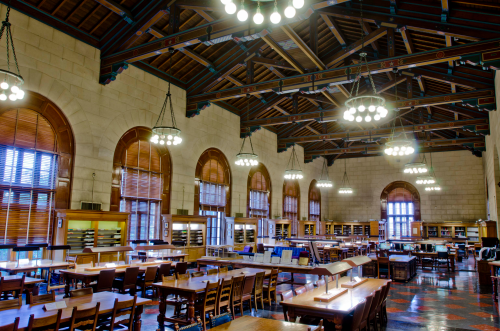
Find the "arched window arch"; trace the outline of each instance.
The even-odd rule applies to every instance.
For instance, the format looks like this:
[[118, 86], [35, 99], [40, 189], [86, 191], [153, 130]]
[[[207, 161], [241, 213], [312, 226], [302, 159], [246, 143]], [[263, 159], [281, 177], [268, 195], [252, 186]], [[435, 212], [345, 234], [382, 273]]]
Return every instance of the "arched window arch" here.
[[[1, 103], [0, 112], [0, 243], [24, 244], [31, 243], [52, 243], [52, 221], [55, 209], [69, 209], [74, 159], [74, 139], [70, 124], [63, 113], [53, 102], [41, 95], [33, 92], [28, 92], [23, 100]], [[7, 257], [0, 257], [4, 261]]]
[[298, 220], [300, 216], [300, 189], [299, 184], [297, 180], [285, 180], [283, 187], [283, 218], [292, 220], [291, 234], [297, 236], [297, 230]]
[[319, 223], [321, 219], [321, 194], [320, 190], [317, 186], [317, 180], [312, 180], [309, 187], [309, 193], [308, 216], [308, 221], [316, 221], [316, 229], [320, 228]]
[[194, 212], [199, 215], [209, 216], [207, 223], [207, 244], [212, 245], [217, 245], [223, 243], [224, 225], [224, 217], [231, 214], [231, 172], [228, 161], [224, 154], [219, 150], [215, 148], [210, 148], [203, 152], [198, 161], [195, 173], [195, 189]]
[[151, 144], [149, 140], [152, 134], [151, 129], [144, 127], [136, 127], [127, 131], [120, 139], [115, 150], [113, 165], [114, 169], [112, 178], [111, 211], [122, 211], [130, 212], [128, 236], [130, 240], [143, 239], [158, 239], [160, 235], [160, 226], [161, 214], [170, 214], [171, 159], [167, 147]]
[[381, 218], [387, 220], [388, 224], [388, 230], [389, 238], [397, 239], [403, 236], [407, 236], [411, 235], [410, 230], [411, 229], [410, 222], [419, 220], [421, 219], [420, 206], [420, 197], [417, 189], [410, 183], [402, 181], [396, 181], [385, 187], [381, 195]]
[[258, 236], [262, 236], [267, 235], [267, 227], [264, 226], [264, 220], [269, 218], [271, 214], [272, 186], [269, 173], [266, 167], [261, 163], [258, 164], [250, 169], [247, 181], [247, 215], [250, 217], [255, 217], [259, 218], [258, 229]]

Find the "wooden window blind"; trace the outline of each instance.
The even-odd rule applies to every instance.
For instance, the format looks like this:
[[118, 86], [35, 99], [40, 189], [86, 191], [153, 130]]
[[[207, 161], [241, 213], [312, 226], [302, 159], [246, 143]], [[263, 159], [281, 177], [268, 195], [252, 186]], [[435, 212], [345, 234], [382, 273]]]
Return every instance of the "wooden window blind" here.
[[410, 191], [404, 188], [396, 188], [389, 193], [388, 198], [388, 202], [395, 202], [400, 201], [398, 202], [407, 201], [412, 201], [412, 195]]
[[58, 161], [56, 138], [55, 132], [45, 118], [34, 111], [20, 108], [7, 111], [0, 115], [0, 238], [0, 242], [19, 244], [51, 242], [51, 219], [53, 214]]
[[269, 217], [269, 194], [266, 180], [264, 176], [261, 172], [256, 172], [252, 177], [251, 182], [249, 202], [250, 217]]
[[132, 240], [156, 238], [159, 232], [160, 222], [160, 209], [162, 196], [163, 178], [160, 155], [154, 146], [147, 140], [139, 140], [132, 143], [127, 149], [123, 157], [120, 210], [131, 213], [129, 224], [129, 239]]
[[321, 196], [318, 188], [314, 185], [310, 188], [309, 195], [309, 220], [314, 221], [319, 221], [321, 213], [320, 212], [320, 204]]

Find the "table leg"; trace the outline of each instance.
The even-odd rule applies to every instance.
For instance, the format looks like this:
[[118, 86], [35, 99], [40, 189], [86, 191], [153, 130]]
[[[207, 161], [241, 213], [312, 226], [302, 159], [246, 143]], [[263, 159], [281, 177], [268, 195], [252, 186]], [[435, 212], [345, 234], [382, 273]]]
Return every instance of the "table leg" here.
[[334, 319], [335, 329], [338, 330], [342, 330], [343, 321], [344, 317], [344, 315], [342, 314], [336, 313], [338, 314], [334, 314]]
[[192, 324], [196, 322], [195, 317], [195, 305], [196, 293], [190, 293], [188, 300], [189, 301], [187, 309], [188, 317], [188, 324]]
[[70, 286], [72, 279], [69, 275], [65, 275], [65, 293], [64, 298], [65, 298], [69, 297], [70, 293]]
[[134, 325], [134, 331], [140, 331], [141, 329], [142, 324], [141, 320], [141, 316], [143, 312], [143, 305], [139, 305], [141, 306], [137, 306], [135, 310]]
[[168, 295], [165, 290], [166, 289], [160, 288], [158, 288], [159, 298], [159, 314], [157, 320], [159, 324], [159, 328], [160, 330], [164, 330], [164, 326], [166, 309], [166, 299]]
[[288, 318], [290, 322], [295, 322], [297, 317], [295, 314], [294, 310], [293, 308], [289, 308], [288, 311]]

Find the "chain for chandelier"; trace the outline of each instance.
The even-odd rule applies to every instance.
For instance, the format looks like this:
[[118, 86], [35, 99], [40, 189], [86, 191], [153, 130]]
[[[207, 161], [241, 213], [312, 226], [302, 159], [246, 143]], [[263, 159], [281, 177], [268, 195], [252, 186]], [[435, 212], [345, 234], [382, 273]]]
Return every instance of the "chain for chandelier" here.
[[[172, 102], [171, 89], [171, 79], [172, 59], [174, 51], [174, 48], [169, 48], [170, 58], [169, 78], [168, 85], [168, 91], [163, 105], [158, 118], [152, 130], [153, 134], [150, 141], [156, 144], [165, 145], [163, 144], [172, 145], [179, 145], [182, 141], [181, 134], [181, 130], [177, 128], [176, 123]], [[165, 115], [167, 111], [167, 106], [170, 106], [171, 126], [165, 125]]]
[[322, 171], [320, 178], [321, 179], [317, 181], [317, 185], [315, 186], [322, 188], [322, 187], [329, 188], [333, 187], [333, 182], [330, 180], [329, 179], [327, 165], [327, 161], [325, 157], [324, 159]]
[[346, 166], [346, 158], [344, 158], [344, 161], [345, 169], [343, 177], [341, 186], [339, 189], [339, 193], [342, 194], [352, 194], [353, 192], [352, 188], [351, 188], [349, 180], [347, 175]]
[[[359, 67], [357, 69], [354, 81], [351, 88], [350, 97], [345, 101], [346, 110], [343, 116], [345, 120], [350, 121], [363, 122], [361, 121], [370, 122], [373, 120], [378, 121], [382, 118], [386, 117], [388, 112], [385, 106], [385, 98], [384, 98], [377, 94], [376, 88], [366, 58], [368, 53], [364, 52], [365, 36], [363, 30], [364, 21], [362, 0], [360, 0], [361, 26], [361, 33], [362, 47], [359, 55], [360, 57]], [[362, 76], [362, 71], [363, 65], [365, 66], [373, 92], [371, 95], [359, 95], [359, 89]]]
[[[247, 128], [247, 133], [244, 138], [243, 141], [241, 148], [239, 152], [236, 156], [237, 160], [235, 162], [236, 165], [243, 166], [253, 166], [258, 164], [258, 155], [254, 153], [253, 145], [251, 139], [251, 135], [250, 128]], [[251, 153], [247, 153], [243, 152], [247, 135], [249, 140], [251, 148]], [[250, 96], [251, 95], [247, 94], [247, 120], [249, 119], [250, 107]]]
[[300, 165], [295, 149], [295, 145], [293, 145], [292, 148], [292, 152], [288, 163], [285, 172], [284, 178], [287, 179], [302, 179], [303, 177], [303, 173], [301, 169], [300, 170]]
[[[24, 78], [21, 76], [14, 45], [11, 28], [11, 24], [9, 21], [11, 6], [11, 1], [9, 0], [7, 10], [6, 17], [2, 24], [0, 31], [0, 41], [5, 32], [6, 48], [7, 70], [0, 69], [0, 76], [5, 75], [0, 85], [1, 92], [0, 95], [0, 101], [4, 101], [8, 99], [11, 101], [15, 101], [24, 98], [25, 92], [20, 88], [24, 83]], [[10, 70], [10, 59], [11, 53], [14, 60], [16, 72]], [[7, 94], [10, 87], [10, 93], [7, 97]]]
[[428, 153], [430, 154], [430, 167], [429, 174], [426, 176], [421, 176], [417, 177], [416, 182], [417, 184], [422, 185], [427, 185], [425, 188], [426, 191], [437, 191], [441, 190], [441, 188], [437, 182], [434, 171], [432, 163], [432, 153]]
[[[424, 174], [428, 172], [425, 153], [424, 153], [421, 161], [419, 162], [412, 162], [405, 164], [404, 169], [404, 173], [409, 174]], [[413, 117], [413, 113], [412, 112], [413, 128], [414, 128], [414, 124], [415, 122]], [[422, 117], [422, 112], [420, 109], [420, 117]], [[415, 132], [415, 129], [412, 131]]]

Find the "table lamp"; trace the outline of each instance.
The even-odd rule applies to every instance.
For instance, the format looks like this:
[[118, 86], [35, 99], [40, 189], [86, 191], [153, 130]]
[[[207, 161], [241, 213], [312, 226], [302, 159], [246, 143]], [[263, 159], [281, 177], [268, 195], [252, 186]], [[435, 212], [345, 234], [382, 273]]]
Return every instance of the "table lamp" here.
[[358, 276], [353, 278], [353, 271], [351, 268], [350, 275], [350, 281], [341, 285], [341, 287], [346, 288], [354, 288], [359, 285], [367, 281], [369, 279], [365, 278], [361, 278], [362, 276], [362, 265], [372, 262], [371, 258], [370, 258], [366, 256], [355, 256], [357, 257], [353, 257], [342, 260], [344, 262], [348, 263], [352, 268], [357, 267], [358, 269]]
[[[64, 253], [66, 253], [63, 258], [63, 261], [66, 261], [67, 253], [71, 248], [71, 246], [69, 245], [52, 245], [47, 247], [47, 250], [52, 251], [56, 251], [60, 250], [67, 251]], [[51, 266], [53, 263], [53, 256], [51, 253]]]
[[313, 274], [327, 276], [335, 276], [336, 280], [336, 288], [332, 290], [328, 290], [328, 280], [325, 281], [326, 291], [322, 294], [314, 298], [314, 301], [327, 302], [331, 301], [337, 297], [347, 292], [347, 288], [339, 288], [338, 284], [339, 274], [346, 272], [352, 269], [352, 268], [348, 263], [344, 262], [337, 262], [330, 264], [323, 264], [316, 267], [310, 273]]
[[34, 251], [38, 251], [39, 249], [39, 247], [35, 246], [17, 246], [19, 247], [14, 247], [12, 251], [17, 252], [17, 267], [19, 267], [20, 261], [20, 252]]

